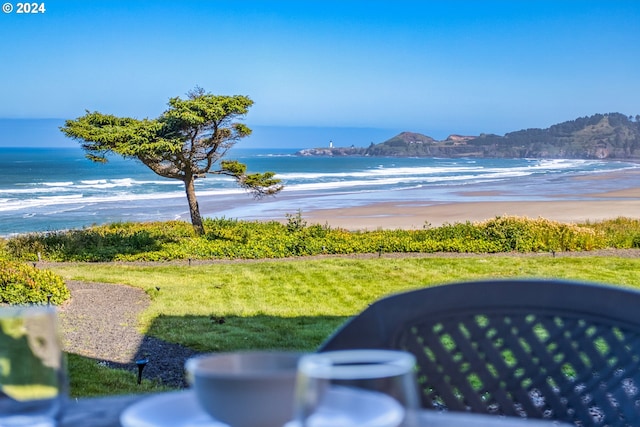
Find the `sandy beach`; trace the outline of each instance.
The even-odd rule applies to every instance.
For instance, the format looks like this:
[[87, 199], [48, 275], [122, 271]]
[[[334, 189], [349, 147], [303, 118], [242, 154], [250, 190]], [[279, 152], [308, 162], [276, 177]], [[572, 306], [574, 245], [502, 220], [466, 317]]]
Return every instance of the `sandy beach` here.
[[613, 200], [609, 201], [492, 202], [478, 202], [426, 205], [415, 202], [403, 203], [379, 203], [360, 207], [312, 211], [303, 216], [310, 223], [328, 224], [333, 227], [337, 227], [354, 230], [397, 229], [420, 229], [427, 223], [434, 227], [447, 223], [487, 220], [498, 216], [520, 216], [532, 218], [543, 217], [552, 220], [569, 223], [578, 223], [588, 221], [596, 221], [621, 217], [640, 218], [640, 200]]
[[[569, 223], [593, 222], [620, 217], [640, 218], [640, 187], [632, 187], [609, 192], [575, 195], [569, 195], [548, 201], [499, 201], [491, 200], [498, 194], [487, 192], [459, 193], [463, 196], [474, 196], [474, 202], [439, 203], [397, 202], [373, 203], [359, 207], [319, 210], [304, 213], [304, 218], [311, 224], [325, 224], [350, 230], [401, 229], [421, 229], [427, 224], [436, 227], [446, 223], [482, 221], [500, 216], [517, 216], [533, 218], [541, 217], [552, 220]], [[616, 174], [604, 174], [597, 176], [583, 177], [578, 179], [600, 180], [605, 179], [616, 179]], [[635, 172], [640, 183], [640, 173]], [[479, 197], [487, 200], [476, 201]], [[579, 200], [569, 200], [578, 196]]]

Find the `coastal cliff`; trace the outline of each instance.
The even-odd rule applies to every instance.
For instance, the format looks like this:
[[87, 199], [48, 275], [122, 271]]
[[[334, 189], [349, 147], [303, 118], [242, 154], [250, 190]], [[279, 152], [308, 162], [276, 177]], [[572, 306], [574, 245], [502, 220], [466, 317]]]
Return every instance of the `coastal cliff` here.
[[515, 158], [559, 158], [640, 160], [640, 114], [633, 117], [617, 113], [594, 115], [560, 123], [545, 129], [534, 128], [507, 133], [503, 136], [491, 134], [482, 134], [475, 136], [451, 135], [441, 142], [420, 133], [404, 132], [378, 144], [372, 144], [368, 147], [335, 147], [306, 149], [295, 153], [301, 156], [346, 156], [350, 155], [400, 157], [470, 157]]

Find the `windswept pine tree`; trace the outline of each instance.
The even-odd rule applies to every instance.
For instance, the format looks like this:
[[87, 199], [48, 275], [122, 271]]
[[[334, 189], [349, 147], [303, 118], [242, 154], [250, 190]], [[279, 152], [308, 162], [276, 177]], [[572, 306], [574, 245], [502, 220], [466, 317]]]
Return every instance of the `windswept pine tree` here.
[[67, 136], [79, 141], [89, 160], [106, 163], [109, 152], [123, 157], [138, 160], [162, 177], [179, 180], [184, 183], [192, 224], [197, 234], [204, 234], [204, 228], [195, 190], [195, 180], [204, 178], [209, 174], [225, 175], [234, 178], [238, 184], [258, 198], [278, 193], [283, 187], [274, 172], [254, 173], [248, 174], [245, 164], [232, 160], [223, 160], [228, 151], [241, 139], [251, 134], [251, 129], [239, 121], [246, 115], [254, 101], [245, 96], [219, 96], [207, 93], [201, 88], [197, 87], [188, 93], [186, 99], [176, 97], [169, 100], [167, 110], [155, 119], [137, 119], [86, 111], [85, 115], [73, 120], [67, 120], [61, 130]]

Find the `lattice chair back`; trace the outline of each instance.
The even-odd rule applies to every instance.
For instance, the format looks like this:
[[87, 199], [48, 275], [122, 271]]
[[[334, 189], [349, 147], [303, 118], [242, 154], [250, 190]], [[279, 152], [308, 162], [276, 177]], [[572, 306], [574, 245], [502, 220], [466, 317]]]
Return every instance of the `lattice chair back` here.
[[427, 288], [391, 296], [377, 301], [348, 322], [322, 345], [319, 351], [358, 348], [386, 348], [407, 350], [417, 357], [417, 375], [422, 391], [422, 407], [442, 410], [463, 411], [566, 421], [581, 426], [640, 426], [640, 292], [617, 287], [555, 280], [502, 280], [451, 284]]

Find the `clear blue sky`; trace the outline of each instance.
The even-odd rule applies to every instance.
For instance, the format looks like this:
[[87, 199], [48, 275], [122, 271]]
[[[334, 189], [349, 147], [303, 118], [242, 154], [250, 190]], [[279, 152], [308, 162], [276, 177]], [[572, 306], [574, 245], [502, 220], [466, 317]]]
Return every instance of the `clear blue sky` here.
[[483, 132], [500, 134], [529, 127], [541, 127], [595, 113], [618, 112], [634, 116], [640, 112], [640, 1], [599, 0], [419, 1], [389, 0], [254, 1], [248, 0], [67, 1], [45, 0], [46, 13], [38, 15], [20, 15], [16, 13], [0, 13], [0, 118], [76, 118], [86, 109], [140, 118], [160, 115], [169, 97], [181, 95], [197, 85], [217, 94], [244, 94], [256, 101], [245, 121], [250, 126], [364, 127], [416, 131], [442, 139], [449, 133], [477, 134]]

